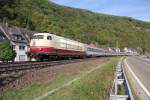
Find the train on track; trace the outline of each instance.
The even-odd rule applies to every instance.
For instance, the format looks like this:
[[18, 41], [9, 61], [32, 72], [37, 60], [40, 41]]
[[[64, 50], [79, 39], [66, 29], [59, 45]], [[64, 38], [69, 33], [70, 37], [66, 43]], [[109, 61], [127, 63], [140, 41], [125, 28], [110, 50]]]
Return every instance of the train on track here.
[[31, 39], [30, 43], [29, 48], [28, 54], [31, 59], [35, 59], [36, 61], [40, 61], [53, 59], [66, 58], [80, 58], [91, 57], [106, 56], [110, 56], [125, 55], [129, 55], [129, 54], [122, 52], [118, 52], [106, 50], [102, 48], [99, 48], [95, 46], [93, 46], [76, 41], [63, 37], [55, 35], [56, 34], [46, 33], [35, 33]]

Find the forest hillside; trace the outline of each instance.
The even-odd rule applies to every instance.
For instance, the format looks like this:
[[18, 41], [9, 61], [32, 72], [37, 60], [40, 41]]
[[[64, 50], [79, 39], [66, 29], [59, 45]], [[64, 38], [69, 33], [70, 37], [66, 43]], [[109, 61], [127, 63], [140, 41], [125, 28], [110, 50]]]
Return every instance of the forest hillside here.
[[122, 17], [92, 12], [87, 10], [68, 7], [56, 4], [48, 0], [0, 0], [0, 22], [2, 23], [6, 23], [17, 26], [40, 32], [52, 32], [58, 35], [67, 37], [68, 38], [73, 39], [86, 43], [92, 43], [98, 45], [114, 47], [118, 46], [121, 48], [127, 47], [134, 48], [140, 48], [145, 52], [150, 51], [150, 23], [138, 20], [128, 17]]

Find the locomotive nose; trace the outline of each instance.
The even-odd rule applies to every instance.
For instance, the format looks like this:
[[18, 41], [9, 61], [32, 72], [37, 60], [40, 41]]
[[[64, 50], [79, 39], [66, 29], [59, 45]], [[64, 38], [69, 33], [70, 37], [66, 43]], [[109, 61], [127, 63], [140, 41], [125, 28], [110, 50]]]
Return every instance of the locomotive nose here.
[[42, 49], [44, 48], [39, 48], [40, 51], [44, 50]]
[[33, 40], [32, 46], [36, 46], [36, 42], [34, 41]]

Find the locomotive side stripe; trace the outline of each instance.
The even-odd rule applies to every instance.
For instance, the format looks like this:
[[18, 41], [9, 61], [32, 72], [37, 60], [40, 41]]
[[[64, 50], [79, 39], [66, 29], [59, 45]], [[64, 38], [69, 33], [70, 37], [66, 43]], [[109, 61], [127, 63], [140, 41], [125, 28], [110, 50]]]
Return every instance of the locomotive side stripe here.
[[62, 49], [53, 48], [53, 47], [40, 46], [36, 47], [38, 46], [31, 46], [30, 48], [30, 52], [33, 53], [49, 53], [47, 54], [55, 53], [59, 55], [76, 55], [74, 54], [79, 55], [85, 55], [85, 52], [81, 51], [70, 50]]

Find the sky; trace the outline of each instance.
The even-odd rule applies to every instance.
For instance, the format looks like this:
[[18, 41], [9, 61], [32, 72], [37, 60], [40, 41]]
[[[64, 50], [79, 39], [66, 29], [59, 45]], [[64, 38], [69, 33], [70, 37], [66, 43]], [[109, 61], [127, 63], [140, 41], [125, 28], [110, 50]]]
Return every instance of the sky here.
[[126, 16], [141, 20], [150, 22], [150, 0], [50, 0], [52, 1], [58, 4], [59, 4], [71, 7], [78, 8], [86, 9], [91, 11], [96, 12], [107, 14], [122, 16]]

